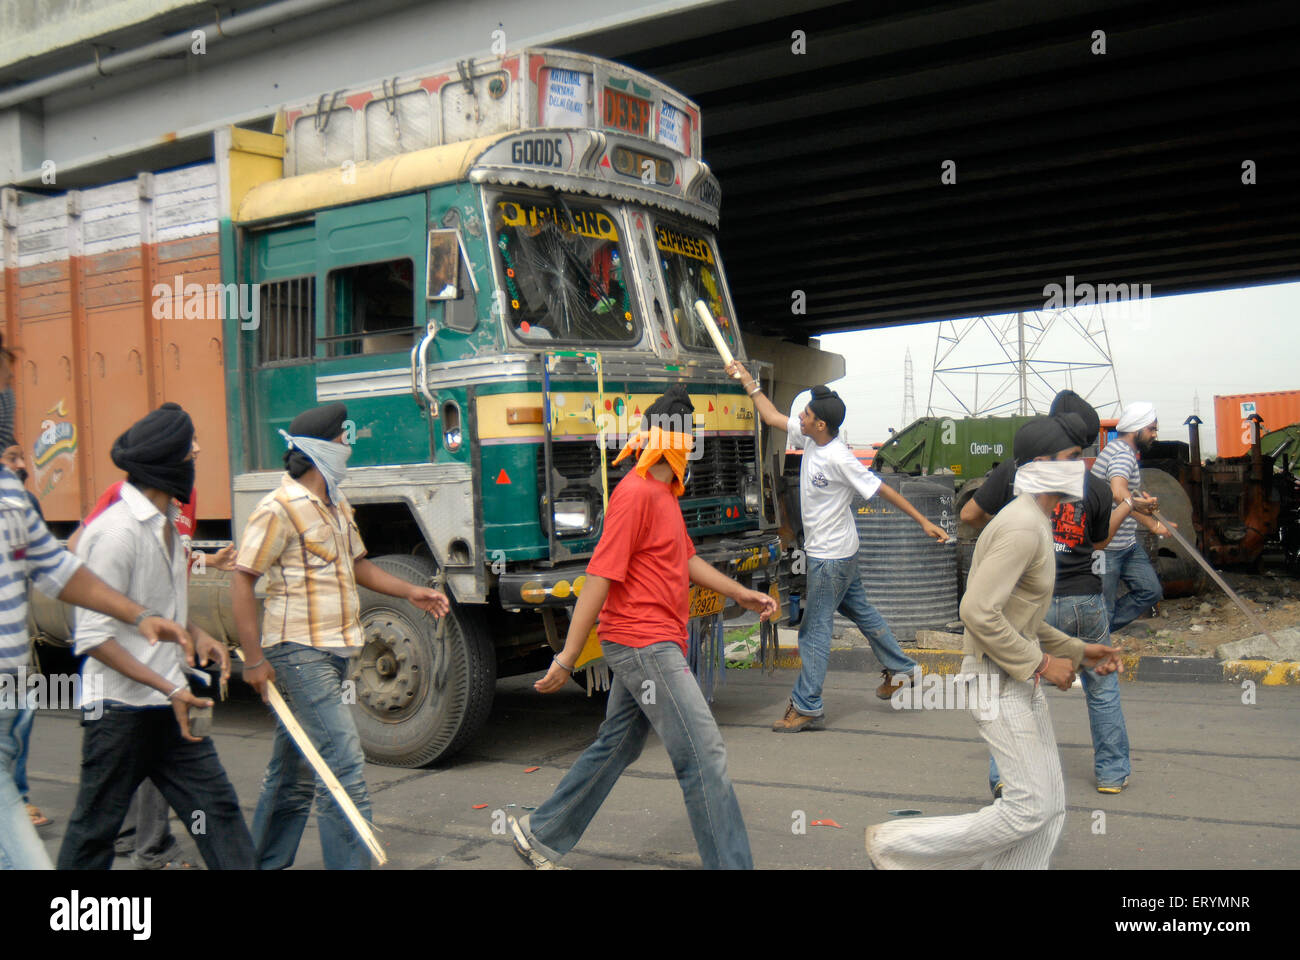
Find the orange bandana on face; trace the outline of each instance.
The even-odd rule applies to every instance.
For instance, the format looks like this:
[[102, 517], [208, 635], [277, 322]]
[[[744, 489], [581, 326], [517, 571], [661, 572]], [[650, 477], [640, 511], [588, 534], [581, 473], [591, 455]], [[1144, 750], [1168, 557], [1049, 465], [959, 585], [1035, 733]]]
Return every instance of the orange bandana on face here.
[[674, 496], [680, 497], [684, 492], [684, 482], [688, 453], [691, 449], [694, 437], [690, 434], [664, 431], [658, 426], [638, 432], [630, 439], [614, 461], [615, 465], [636, 451], [641, 453], [634, 469], [641, 477], [646, 477], [651, 466], [661, 459], [665, 460], [673, 471], [674, 477], [671, 487]]

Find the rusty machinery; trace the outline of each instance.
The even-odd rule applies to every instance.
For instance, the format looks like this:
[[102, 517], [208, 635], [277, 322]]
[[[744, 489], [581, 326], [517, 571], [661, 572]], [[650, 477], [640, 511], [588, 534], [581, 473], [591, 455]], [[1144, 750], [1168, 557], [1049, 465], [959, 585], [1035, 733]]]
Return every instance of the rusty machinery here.
[[[1253, 415], [1255, 440], [1249, 452], [1239, 457], [1217, 458], [1202, 464], [1199, 427], [1202, 422], [1195, 414], [1184, 421], [1189, 430], [1189, 442], [1157, 442], [1143, 458], [1144, 484], [1162, 500], [1174, 493], [1171, 503], [1180, 503], [1174, 486], [1161, 478], [1147, 479], [1150, 471], [1163, 471], [1181, 487], [1188, 502], [1183, 517], [1172, 517], [1181, 524], [1190, 519], [1198, 549], [1216, 566], [1257, 567], [1269, 545], [1280, 545], [1292, 570], [1300, 564], [1300, 484], [1293, 470], [1300, 439], [1300, 430], [1290, 428], [1264, 437], [1261, 417]], [[1189, 583], [1181, 586], [1193, 587], [1200, 574], [1189, 561], [1186, 565]]]

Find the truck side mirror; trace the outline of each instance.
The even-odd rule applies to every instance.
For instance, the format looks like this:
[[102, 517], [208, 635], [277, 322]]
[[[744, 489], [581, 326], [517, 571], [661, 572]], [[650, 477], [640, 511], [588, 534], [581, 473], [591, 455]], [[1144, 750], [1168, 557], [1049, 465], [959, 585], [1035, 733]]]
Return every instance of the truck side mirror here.
[[452, 229], [436, 229], [430, 231], [428, 237], [427, 270], [427, 299], [437, 301], [452, 301], [460, 298], [460, 244], [457, 230]]

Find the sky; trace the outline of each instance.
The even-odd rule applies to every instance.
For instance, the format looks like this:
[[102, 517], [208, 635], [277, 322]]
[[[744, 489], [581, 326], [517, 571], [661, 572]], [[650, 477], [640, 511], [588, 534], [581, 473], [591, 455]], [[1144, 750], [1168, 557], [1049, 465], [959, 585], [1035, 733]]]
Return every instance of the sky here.
[[[1204, 455], [1215, 452], [1214, 395], [1300, 389], [1300, 282], [1149, 299], [1139, 304], [1114, 304], [1074, 310], [1079, 322], [1098, 331], [1104, 318], [1115, 380], [1102, 380], [1104, 371], [1081, 371], [1071, 386], [1097, 406], [1114, 401], [1116, 390], [1124, 404], [1142, 400], [1156, 404], [1162, 440], [1187, 440], [1186, 421], [1198, 397]], [[844, 427], [851, 445], [860, 447], [887, 439], [890, 427], [902, 429], [905, 354], [911, 350], [917, 416], [926, 416], [940, 323], [821, 336], [821, 348], [844, 355], [849, 375], [831, 384], [844, 399], [848, 412]], [[1043, 339], [1039, 360], [1088, 358], [1093, 348], [1065, 322], [1056, 322]], [[1004, 359], [992, 334], [980, 329], [965, 338], [941, 366], [987, 363]], [[946, 375], [943, 380], [972, 405], [974, 377]], [[957, 402], [937, 384], [934, 393], [941, 415], [951, 415]], [[991, 394], [1000, 377], [980, 375], [980, 396]], [[1019, 391], [1013, 382], [1004, 396], [1014, 400]], [[1049, 385], [1056, 389], [1066, 384], [1059, 373]], [[1036, 394], [1050, 398], [1048, 385], [1039, 384]], [[949, 330], [966, 326], [959, 320]]]

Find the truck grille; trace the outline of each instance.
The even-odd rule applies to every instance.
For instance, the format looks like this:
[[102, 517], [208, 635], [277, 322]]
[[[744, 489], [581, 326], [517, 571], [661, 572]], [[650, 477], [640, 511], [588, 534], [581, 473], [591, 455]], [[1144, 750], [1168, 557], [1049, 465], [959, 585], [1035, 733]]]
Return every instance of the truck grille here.
[[[690, 477], [682, 501], [699, 498], [727, 496], [742, 497], [746, 475], [755, 469], [755, 438], [749, 435], [714, 437], [706, 439], [702, 458], [688, 462]], [[591, 480], [594, 488], [599, 488], [600, 454], [595, 441], [557, 441], [552, 444], [552, 460], [557, 474], [568, 481]], [[619, 451], [611, 450], [606, 452], [609, 465], [609, 482], [611, 490], [633, 465], [631, 457], [615, 467], [611, 464]], [[720, 508], [701, 508], [706, 512], [713, 511], [709, 518], [694, 520], [687, 515], [688, 526], [710, 525], [721, 521]], [[545, 457], [540, 447], [537, 458], [538, 491], [545, 490]]]

